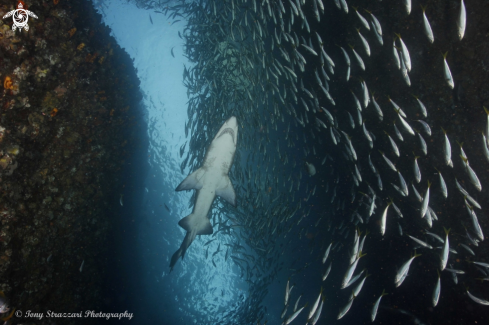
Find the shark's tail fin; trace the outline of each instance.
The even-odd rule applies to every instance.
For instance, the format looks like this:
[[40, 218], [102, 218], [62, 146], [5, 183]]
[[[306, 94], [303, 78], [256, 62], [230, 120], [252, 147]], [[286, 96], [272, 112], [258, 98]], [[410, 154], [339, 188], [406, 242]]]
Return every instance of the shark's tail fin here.
[[213, 233], [213, 229], [211, 224], [209, 220], [205, 216], [205, 221], [200, 223], [193, 222], [195, 217], [192, 213], [190, 215], [180, 220], [179, 223], [180, 226], [187, 231], [186, 235], [180, 247], [173, 255], [171, 259], [170, 272], [172, 271], [174, 266], [181, 256], [183, 260], [183, 258], [189, 246], [190, 246], [197, 235], [209, 235]]
[[193, 230], [192, 232], [187, 231], [186, 235], [180, 247], [173, 255], [171, 259], [170, 268], [171, 268], [170, 273], [173, 269], [180, 256], [183, 259], [187, 249], [191, 244], [195, 238], [196, 234]]

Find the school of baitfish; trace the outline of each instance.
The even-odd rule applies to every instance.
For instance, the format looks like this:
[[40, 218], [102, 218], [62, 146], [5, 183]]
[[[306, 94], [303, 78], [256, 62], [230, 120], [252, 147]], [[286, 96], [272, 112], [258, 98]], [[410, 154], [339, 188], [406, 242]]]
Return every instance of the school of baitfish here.
[[[489, 295], [475, 286], [475, 277], [489, 282], [489, 264], [476, 253], [484, 238], [483, 201], [478, 200], [487, 189], [484, 185], [489, 161], [489, 109], [473, 106], [485, 121], [485, 129], [462, 135], [457, 128], [431, 116], [443, 116], [444, 103], [434, 107], [423, 103], [436, 101], [429, 88], [438, 89], [436, 97], [450, 97], [457, 85], [450, 68], [451, 53], [434, 47], [442, 32], [445, 44], [464, 42], [467, 18], [464, 0], [454, 1], [448, 8], [452, 21], [437, 21], [436, 15], [430, 13], [430, 2], [410, 0], [355, 2], [356, 6], [343, 0], [209, 0], [160, 4], [159, 8], [172, 17], [182, 17], [189, 22], [180, 36], [184, 41], [184, 53], [194, 65], [185, 69], [183, 77], [189, 96], [186, 135], [191, 135], [186, 156], [180, 166], [195, 171], [205, 156], [206, 148], [222, 123], [231, 116], [236, 116], [240, 134], [230, 175], [238, 201], [237, 209], [221, 201], [210, 214], [215, 232], [230, 236], [211, 256], [207, 248], [204, 257], [212, 259], [220, 253], [237, 265], [250, 284], [249, 298], [227, 313], [240, 315], [239, 323], [265, 323], [269, 317], [287, 324], [301, 320], [315, 325], [327, 305], [327, 296], [339, 300], [342, 306], [335, 319], [348, 316], [370, 275], [364, 266], [379, 247], [387, 245], [409, 247], [386, 256], [397, 263], [384, 268], [383, 278], [376, 277], [377, 294], [371, 297], [370, 320], [374, 321], [382, 310], [381, 297], [394, 294], [404, 282], [416, 281], [416, 260], [424, 261], [425, 274], [431, 275], [425, 294], [432, 298], [425, 303], [435, 308], [443, 296], [444, 286], [459, 286], [451, 294], [463, 294], [475, 304], [489, 305]], [[282, 315], [267, 316], [260, 303], [268, 293], [267, 287], [281, 270], [287, 270], [292, 278], [313, 264], [291, 265], [281, 257], [307, 232], [309, 224], [320, 230], [322, 239], [311, 247], [310, 260], [319, 259], [321, 266], [307, 288], [296, 289], [287, 281]], [[419, 69], [423, 58], [428, 58], [435, 77], [425, 82]], [[300, 305], [300, 289], [318, 292], [315, 300]], [[321, 27], [326, 19], [347, 31], [346, 37]], [[320, 213], [307, 203], [312, 196], [326, 202]], [[415, 39], [411, 30], [401, 28], [408, 23], [417, 27]], [[475, 143], [466, 154], [462, 142]], [[383, 25], [383, 21], [394, 17], [397, 24]], [[246, 254], [243, 245], [250, 247], [255, 254]], [[383, 73], [372, 71], [373, 67], [384, 67]], [[424, 95], [412, 94], [422, 86]], [[342, 277], [327, 277], [333, 270]], [[454, 204], [465, 209], [452, 211]], [[301, 222], [310, 223], [297, 231]], [[465, 114], [453, 109], [449, 114]], [[179, 152], [184, 155], [186, 142]], [[435, 26], [452, 26], [449, 30]]]

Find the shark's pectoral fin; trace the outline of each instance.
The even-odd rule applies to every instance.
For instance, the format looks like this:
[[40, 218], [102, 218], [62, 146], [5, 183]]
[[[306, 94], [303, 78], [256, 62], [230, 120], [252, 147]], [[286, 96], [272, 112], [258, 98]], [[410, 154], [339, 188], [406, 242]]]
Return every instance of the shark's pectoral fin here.
[[227, 175], [223, 177], [223, 178], [219, 185], [219, 186], [216, 190], [216, 194], [224, 199], [229, 203], [234, 206], [236, 206], [236, 195], [232, 184], [228, 176]]
[[206, 172], [200, 168], [191, 174], [180, 183], [176, 189], [176, 191], [190, 190], [194, 189], [196, 190], [200, 190], [203, 186], [202, 182], [200, 180], [204, 174]]

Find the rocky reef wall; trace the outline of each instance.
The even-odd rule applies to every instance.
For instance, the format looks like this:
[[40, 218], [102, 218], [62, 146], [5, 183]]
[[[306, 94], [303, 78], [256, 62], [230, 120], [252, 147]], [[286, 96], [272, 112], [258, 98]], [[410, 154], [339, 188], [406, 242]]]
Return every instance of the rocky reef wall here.
[[[120, 174], [134, 150], [143, 150], [146, 145], [139, 135], [145, 133], [138, 79], [131, 59], [109, 34], [111, 30], [101, 23], [101, 18], [88, 1], [38, 0], [25, 2], [25, 8], [36, 14], [38, 18], [28, 17], [29, 30], [12, 30], [13, 18], [0, 19], [0, 77], [2, 81], [0, 99], [0, 287], [10, 300], [10, 305], [18, 309], [40, 311], [72, 312], [99, 306], [103, 279], [107, 271], [107, 244], [109, 232], [117, 221], [109, 206], [117, 205], [124, 185]], [[17, 4], [12, 1], [0, 0], [0, 17], [15, 9]]]

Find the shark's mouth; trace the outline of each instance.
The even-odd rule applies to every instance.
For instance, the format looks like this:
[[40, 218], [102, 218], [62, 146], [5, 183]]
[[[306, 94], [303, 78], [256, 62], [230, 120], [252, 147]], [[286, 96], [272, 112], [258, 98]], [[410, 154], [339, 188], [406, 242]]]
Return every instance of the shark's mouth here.
[[235, 134], [234, 129], [230, 128], [225, 128], [219, 135], [217, 138], [219, 138], [225, 134], [230, 134], [232, 138], [234, 143], [236, 143], [235, 138]]

